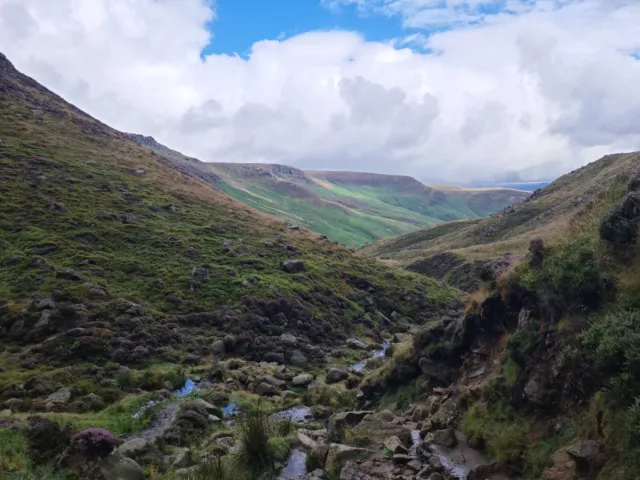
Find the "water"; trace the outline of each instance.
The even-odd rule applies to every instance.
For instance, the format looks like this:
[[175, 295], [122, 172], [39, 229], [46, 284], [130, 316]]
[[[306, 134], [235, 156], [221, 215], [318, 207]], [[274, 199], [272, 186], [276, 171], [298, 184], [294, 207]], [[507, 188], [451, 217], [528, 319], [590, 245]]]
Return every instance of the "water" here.
[[390, 341], [384, 341], [381, 349], [374, 351], [373, 355], [361, 361], [356, 363], [349, 367], [349, 370], [356, 372], [360, 372], [364, 370], [368, 361], [372, 359], [383, 357], [385, 356], [386, 351], [390, 345]]
[[303, 479], [306, 473], [306, 463], [307, 453], [301, 449], [295, 447], [290, 453], [284, 468], [276, 480], [299, 480]]
[[225, 418], [229, 418], [237, 416], [239, 413], [239, 408], [237, 404], [235, 403], [229, 402], [222, 410], [224, 419]]
[[186, 396], [194, 391], [200, 389], [199, 384], [195, 383], [192, 379], [187, 379], [184, 385], [179, 389], [174, 392], [179, 398], [185, 397]]
[[411, 430], [412, 445], [409, 451], [409, 455], [411, 455], [415, 456], [416, 454], [418, 445], [421, 443], [420, 431], [418, 430]]
[[295, 423], [305, 423], [314, 417], [309, 407], [294, 407], [289, 409], [278, 412], [273, 415], [274, 418], [281, 419], [289, 419]]

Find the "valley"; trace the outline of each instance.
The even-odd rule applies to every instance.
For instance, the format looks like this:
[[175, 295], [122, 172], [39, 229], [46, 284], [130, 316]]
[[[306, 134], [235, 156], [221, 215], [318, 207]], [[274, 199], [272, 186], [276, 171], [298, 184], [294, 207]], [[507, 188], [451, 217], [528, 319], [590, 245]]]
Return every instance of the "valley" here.
[[[610, 155], [562, 177], [535, 193], [425, 185], [410, 177], [346, 172], [304, 171], [280, 165], [202, 163], [144, 137], [120, 132], [93, 118], [21, 73], [0, 53], [0, 479], [193, 480], [545, 479], [631, 479], [640, 476], [640, 317], [640, 177], [637, 153]], [[355, 252], [352, 247], [379, 240]]]

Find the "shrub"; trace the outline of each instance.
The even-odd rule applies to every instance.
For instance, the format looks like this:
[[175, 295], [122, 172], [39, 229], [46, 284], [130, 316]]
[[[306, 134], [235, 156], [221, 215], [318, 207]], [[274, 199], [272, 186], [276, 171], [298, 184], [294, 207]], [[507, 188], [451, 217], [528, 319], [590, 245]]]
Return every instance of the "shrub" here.
[[239, 442], [239, 446], [237, 454], [237, 458], [239, 466], [256, 475], [264, 471], [272, 469], [274, 462], [274, 451], [270, 442], [270, 422], [268, 413], [262, 409], [255, 409], [257, 410], [246, 412], [238, 426]]
[[72, 438], [72, 448], [78, 453], [89, 458], [102, 458], [112, 453], [114, 449], [118, 446], [120, 442], [112, 433], [105, 429], [97, 428], [92, 428], [81, 431]]

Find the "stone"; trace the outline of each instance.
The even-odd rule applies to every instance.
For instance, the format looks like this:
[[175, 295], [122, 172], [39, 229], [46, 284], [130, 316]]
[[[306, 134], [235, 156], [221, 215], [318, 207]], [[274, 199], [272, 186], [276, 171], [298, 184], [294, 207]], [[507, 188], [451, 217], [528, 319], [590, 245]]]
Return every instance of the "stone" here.
[[396, 435], [385, 440], [384, 444], [385, 448], [386, 448], [394, 454], [406, 454], [409, 452], [405, 446]]
[[339, 382], [349, 377], [348, 373], [342, 370], [335, 367], [332, 367], [329, 371], [326, 376], [326, 383], [331, 384]]
[[306, 386], [310, 384], [313, 380], [312, 376], [307, 374], [301, 374], [294, 377], [291, 382], [294, 386]]
[[191, 401], [190, 404], [199, 409], [204, 409], [207, 413], [215, 415], [219, 412], [219, 411], [220, 410], [210, 403], [201, 398], [198, 398]]
[[11, 410], [16, 410], [20, 408], [24, 405], [24, 400], [19, 398], [11, 398], [4, 402], [5, 406]]
[[318, 443], [305, 434], [301, 432], [298, 432], [297, 436], [297, 440], [300, 445], [307, 449], [312, 450], [317, 447]]
[[420, 471], [422, 467], [423, 466], [421, 462], [417, 460], [412, 460], [406, 465], [415, 472]]
[[448, 428], [454, 424], [457, 418], [458, 412], [455, 399], [449, 398], [440, 406], [436, 413], [432, 415], [429, 419], [425, 420], [424, 425], [420, 433], [421, 438], [425, 438], [426, 434], [434, 430], [443, 429]]
[[331, 443], [328, 450], [325, 466], [325, 471], [340, 471], [342, 465], [349, 460], [358, 458], [364, 454], [369, 453], [369, 451], [365, 449], [339, 444]]
[[135, 461], [130, 458], [123, 456], [117, 449], [113, 453], [101, 459], [98, 464], [100, 472], [103, 476], [105, 480], [143, 480], [143, 470]]
[[135, 459], [135, 458], [144, 454], [152, 447], [149, 441], [142, 438], [135, 438], [126, 442], [119, 447], [118, 450], [123, 456]]
[[39, 319], [34, 326], [34, 329], [46, 328], [49, 325], [52, 313], [51, 310], [42, 310], [41, 314]]
[[55, 303], [52, 299], [48, 298], [44, 298], [37, 302], [35, 307], [37, 311], [50, 310], [52, 310], [56, 308], [56, 304]]
[[370, 415], [374, 412], [368, 411], [351, 411], [347, 412], [344, 412], [333, 415], [330, 419], [331, 430], [333, 435], [339, 436], [341, 432], [348, 428], [358, 425], [367, 415]]
[[357, 339], [354, 338], [350, 338], [346, 340], [346, 345], [351, 348], [364, 350], [368, 350], [369, 346], [365, 343]]
[[299, 350], [294, 350], [291, 354], [290, 361], [291, 364], [295, 366], [302, 367], [306, 366], [308, 362], [307, 357]]
[[274, 352], [268, 352], [263, 356], [263, 360], [268, 363], [275, 363], [282, 364], [285, 362], [285, 358], [283, 354], [282, 353]]
[[285, 400], [293, 400], [299, 398], [299, 396], [296, 392], [289, 390], [285, 390], [280, 393], [281, 397]]
[[392, 462], [396, 465], [406, 465], [410, 462], [414, 460], [416, 460], [416, 458], [412, 456], [404, 454], [394, 454], [392, 458]]
[[489, 464], [482, 464], [475, 467], [468, 472], [467, 480], [485, 480], [495, 472], [497, 467], [496, 462]]
[[68, 403], [71, 398], [71, 391], [66, 388], [61, 388], [47, 397], [46, 402], [47, 404], [58, 405], [63, 405]]
[[442, 474], [438, 473], [431, 473], [433, 474], [429, 475], [428, 480], [445, 480], [444, 476]]
[[545, 376], [540, 372], [535, 372], [527, 382], [524, 388], [524, 392], [528, 401], [540, 406], [547, 406], [549, 394], [546, 384]]
[[450, 382], [453, 376], [453, 372], [450, 368], [445, 365], [436, 362], [426, 357], [424, 357], [419, 360], [419, 366], [423, 374], [440, 382], [446, 384]]
[[219, 355], [223, 355], [227, 352], [225, 344], [223, 340], [221, 339], [217, 339], [219, 340], [216, 340], [212, 343], [211, 348], [212, 353]]
[[384, 410], [378, 413], [378, 417], [384, 421], [388, 422], [392, 422], [396, 420], [396, 417], [394, 413], [389, 410]]
[[286, 384], [286, 382], [275, 377], [271, 375], [266, 375], [261, 379], [265, 382], [277, 388], [280, 388]]
[[298, 273], [306, 271], [306, 268], [304, 262], [300, 260], [287, 260], [281, 264], [283, 269], [288, 273]]
[[429, 458], [429, 466], [434, 470], [439, 472], [444, 470], [444, 467], [440, 459], [437, 455], [431, 455]]
[[280, 337], [280, 341], [285, 344], [289, 346], [293, 347], [297, 345], [297, 339], [294, 335], [283, 333]]
[[94, 299], [102, 299], [107, 297], [106, 291], [100, 288], [90, 288], [89, 293], [90, 297]]
[[597, 471], [604, 464], [604, 446], [602, 442], [595, 440], [586, 440], [582, 441], [579, 441], [567, 447], [566, 452], [576, 463], [577, 473], [584, 475]]
[[255, 393], [256, 393], [262, 396], [274, 396], [279, 394], [279, 392], [277, 388], [270, 384], [265, 382], [261, 382], [255, 389]]
[[455, 447], [458, 443], [454, 429], [449, 428], [449, 429], [438, 430], [433, 432], [433, 443], [449, 448]]
[[196, 464], [194, 457], [190, 449], [184, 448], [176, 453], [170, 460], [172, 468], [176, 469], [192, 467]]

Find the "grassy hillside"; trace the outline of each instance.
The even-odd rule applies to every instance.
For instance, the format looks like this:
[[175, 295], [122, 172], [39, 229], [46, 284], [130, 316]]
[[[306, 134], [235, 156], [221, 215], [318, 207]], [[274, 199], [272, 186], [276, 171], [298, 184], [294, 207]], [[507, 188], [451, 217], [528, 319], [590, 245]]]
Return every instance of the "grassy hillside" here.
[[193, 174], [243, 203], [263, 212], [305, 227], [348, 246], [359, 247], [367, 243], [445, 221], [486, 216], [529, 196], [526, 192], [507, 189], [473, 189], [429, 187], [410, 177], [348, 172], [305, 172], [285, 165], [263, 164], [204, 163], [167, 148], [149, 137], [130, 134], [130, 138], [139, 144], [148, 147], [158, 155], [182, 170]]
[[[185, 156], [176, 164], [87, 115], [13, 68], [6, 58], [0, 54], [0, 384], [0, 478], [55, 478], [42, 471], [33, 474], [31, 462], [68, 444], [67, 434], [41, 419], [54, 420], [74, 432], [87, 427], [107, 428], [117, 436], [135, 433], [155, 420], [153, 408], [137, 418], [131, 415], [150, 400], [175, 415], [168, 391], [180, 387], [187, 377], [210, 379], [215, 385], [205, 396], [220, 409], [232, 394], [253, 395], [262, 375], [275, 372], [275, 366], [259, 366], [260, 360], [284, 364], [288, 378], [307, 370], [322, 378], [334, 350], [339, 347], [345, 362], [362, 354], [345, 343], [348, 337], [366, 334], [372, 344], [390, 330], [407, 330], [447, 307], [460, 293], [408, 272], [395, 271], [303, 230], [294, 230], [242, 204], [210, 185], [218, 177], [194, 175]], [[61, 437], [40, 446], [25, 436], [27, 430], [37, 436], [40, 427], [26, 428], [26, 418], [33, 413]], [[211, 425], [180, 423], [202, 417], [177, 414], [175, 428], [190, 436]], [[238, 359], [233, 368], [217, 361], [230, 357]], [[273, 404], [282, 406], [284, 397], [277, 396]], [[176, 452], [166, 447], [160, 458]], [[43, 462], [48, 470], [55, 455]], [[168, 439], [183, 446], [180, 436]]]
[[572, 220], [605, 196], [611, 196], [613, 187], [626, 179], [637, 167], [640, 157], [640, 153], [635, 153], [610, 155], [561, 177], [546, 187], [537, 191], [524, 202], [482, 219], [473, 219], [447, 223], [376, 242], [361, 249], [364, 254], [384, 259], [391, 264], [403, 266], [440, 278], [466, 274], [473, 270], [475, 264], [506, 256], [517, 256], [526, 252], [531, 238], [541, 237], [552, 243], [562, 238]]

